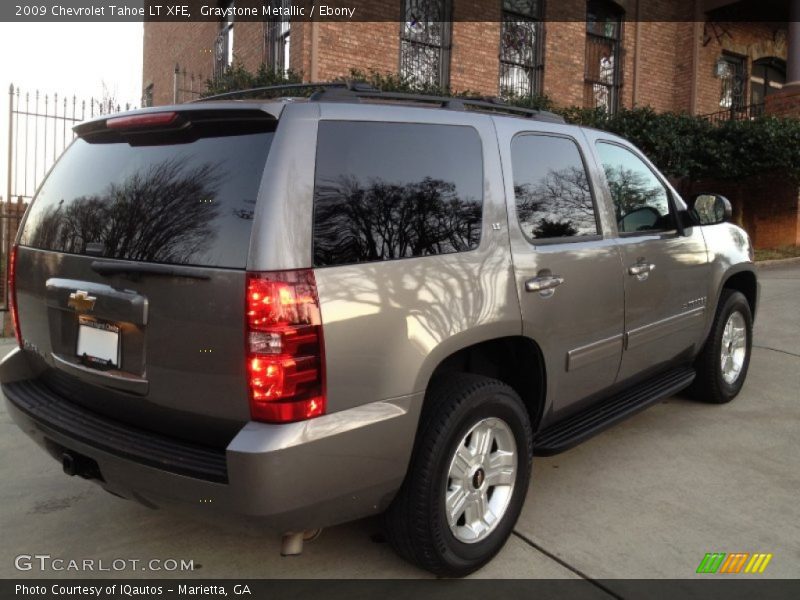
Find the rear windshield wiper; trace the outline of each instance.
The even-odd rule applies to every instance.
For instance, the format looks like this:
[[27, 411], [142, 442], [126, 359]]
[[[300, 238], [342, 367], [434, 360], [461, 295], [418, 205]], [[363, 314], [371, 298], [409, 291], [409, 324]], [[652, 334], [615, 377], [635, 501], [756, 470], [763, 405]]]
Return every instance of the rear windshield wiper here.
[[120, 274], [135, 275], [150, 275], [172, 277], [179, 277], [204, 280], [210, 279], [210, 276], [202, 273], [193, 268], [180, 266], [163, 264], [143, 263], [138, 264], [101, 261], [93, 261], [90, 266], [95, 272], [103, 276], [108, 276]]

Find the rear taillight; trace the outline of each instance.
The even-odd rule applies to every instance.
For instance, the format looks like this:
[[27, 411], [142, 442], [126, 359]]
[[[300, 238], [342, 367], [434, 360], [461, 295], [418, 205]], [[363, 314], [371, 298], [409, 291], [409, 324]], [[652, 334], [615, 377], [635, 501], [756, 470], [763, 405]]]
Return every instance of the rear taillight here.
[[23, 347], [17, 307], [16, 286], [16, 272], [17, 246], [13, 245], [9, 256], [8, 273], [8, 291], [9, 307], [12, 319], [15, 336], [19, 346]]
[[251, 413], [253, 420], [282, 423], [302, 420], [325, 414], [324, 361], [321, 314], [313, 270], [293, 270], [276, 272], [248, 272], [246, 293], [247, 345], [247, 365]]

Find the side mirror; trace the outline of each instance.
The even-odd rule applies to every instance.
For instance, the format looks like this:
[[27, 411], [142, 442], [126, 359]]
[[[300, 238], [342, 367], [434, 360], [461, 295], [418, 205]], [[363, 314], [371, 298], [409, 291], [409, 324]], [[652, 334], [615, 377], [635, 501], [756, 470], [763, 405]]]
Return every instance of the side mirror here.
[[691, 207], [697, 222], [701, 225], [711, 225], [729, 221], [732, 217], [732, 206], [730, 202], [726, 197], [716, 194], [698, 194], [691, 203]]

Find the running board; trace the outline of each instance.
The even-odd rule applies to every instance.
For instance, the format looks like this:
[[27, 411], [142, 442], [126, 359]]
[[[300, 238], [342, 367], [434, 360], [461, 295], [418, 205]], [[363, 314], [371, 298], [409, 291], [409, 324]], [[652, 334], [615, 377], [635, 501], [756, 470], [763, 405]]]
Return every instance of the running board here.
[[613, 425], [642, 410], [682, 390], [691, 384], [695, 376], [695, 369], [688, 367], [681, 367], [669, 371], [611, 396], [604, 401], [543, 429], [534, 437], [534, 454], [538, 456], [551, 456], [569, 449]]

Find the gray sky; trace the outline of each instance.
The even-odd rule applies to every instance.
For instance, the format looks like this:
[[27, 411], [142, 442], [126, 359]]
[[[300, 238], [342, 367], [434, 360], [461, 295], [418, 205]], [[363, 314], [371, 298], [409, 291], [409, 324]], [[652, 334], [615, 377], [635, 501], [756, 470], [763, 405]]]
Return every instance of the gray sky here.
[[42, 93], [76, 96], [87, 99], [92, 96], [99, 99], [103, 94], [103, 83], [121, 104], [128, 102], [138, 106], [141, 99], [143, 23], [15, 23], [1, 22], [0, 27], [0, 196], [6, 196], [7, 158], [8, 99], [9, 83], [31, 92], [37, 89]]

